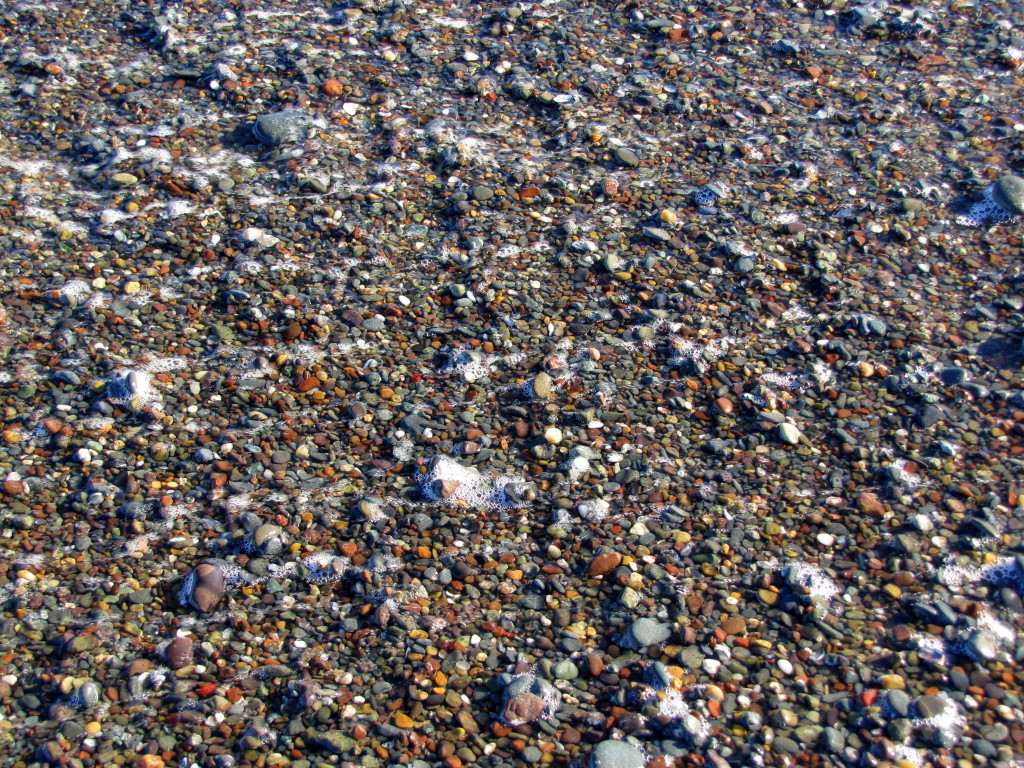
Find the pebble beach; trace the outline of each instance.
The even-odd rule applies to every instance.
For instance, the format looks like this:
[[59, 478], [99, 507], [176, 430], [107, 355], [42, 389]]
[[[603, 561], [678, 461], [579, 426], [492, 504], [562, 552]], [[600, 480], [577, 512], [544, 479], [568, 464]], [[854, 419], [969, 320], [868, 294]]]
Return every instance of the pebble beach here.
[[1019, 0], [672, 2], [666, 0], [498, 2], [215, 0], [4, 4], [0, 22], [0, 768], [258, 768], [520, 768], [543, 765], [583, 768], [1016, 768], [1024, 758], [1024, 90], [1024, 7]]

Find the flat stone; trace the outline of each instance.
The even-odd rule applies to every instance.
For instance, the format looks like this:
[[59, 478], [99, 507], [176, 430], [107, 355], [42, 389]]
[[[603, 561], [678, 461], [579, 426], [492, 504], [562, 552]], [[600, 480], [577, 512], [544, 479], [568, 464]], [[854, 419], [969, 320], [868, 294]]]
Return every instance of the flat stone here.
[[635, 620], [629, 627], [622, 642], [628, 647], [643, 648], [659, 643], [665, 642], [671, 635], [671, 629], [666, 625], [646, 617]]
[[579, 671], [576, 665], [571, 660], [564, 660], [555, 665], [553, 672], [555, 679], [562, 680], [573, 680], [578, 677]]
[[632, 150], [625, 147], [620, 147], [615, 152], [615, 159], [621, 164], [628, 167], [637, 167], [640, 163], [640, 157]]
[[737, 616], [733, 616], [722, 622], [722, 629], [729, 635], [740, 635], [744, 633], [746, 629], [746, 621], [741, 617]]
[[944, 713], [949, 705], [946, 699], [940, 697], [935, 695], [924, 695], [914, 701], [914, 707], [919, 718], [923, 720], [928, 720], [938, 717]]
[[355, 748], [357, 743], [354, 739], [339, 730], [331, 730], [326, 732], [316, 734], [309, 739], [313, 743], [330, 752], [336, 754], [343, 754]]

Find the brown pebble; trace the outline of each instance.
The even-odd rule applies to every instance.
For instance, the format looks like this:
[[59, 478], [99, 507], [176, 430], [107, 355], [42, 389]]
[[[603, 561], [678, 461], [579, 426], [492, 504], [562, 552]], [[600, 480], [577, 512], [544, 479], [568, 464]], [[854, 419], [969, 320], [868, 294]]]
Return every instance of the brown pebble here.
[[439, 489], [438, 495], [445, 500], [451, 499], [455, 494], [462, 483], [456, 480], [447, 479], [438, 481]]
[[943, 501], [945, 508], [952, 513], [957, 514], [962, 514], [966, 512], [966, 505], [959, 499], [947, 496]]
[[343, 91], [343, 87], [340, 81], [334, 78], [330, 78], [322, 84], [321, 91], [326, 95], [334, 97], [342, 95]]
[[470, 710], [464, 708], [459, 710], [456, 715], [456, 719], [459, 725], [467, 734], [474, 735], [479, 734], [480, 728]]
[[605, 668], [605, 665], [602, 656], [598, 653], [589, 653], [586, 657], [589, 671], [592, 676], [597, 677], [601, 675]]
[[720, 397], [715, 400], [715, 405], [719, 412], [725, 415], [728, 415], [732, 413], [734, 409], [734, 405], [732, 401], [724, 397]]
[[194, 644], [190, 637], [180, 636], [173, 639], [165, 650], [165, 654], [168, 664], [172, 669], [176, 670], [191, 664], [193, 660]]
[[136, 658], [129, 663], [126, 669], [126, 674], [130, 677], [134, 677], [145, 673], [149, 671], [153, 668], [153, 664], [150, 660], [142, 658]]
[[746, 629], [746, 621], [741, 617], [737, 616], [733, 616], [722, 622], [722, 627], [727, 634], [732, 635], [739, 635], [744, 633]]
[[903, 643], [909, 641], [913, 635], [913, 631], [909, 626], [900, 624], [893, 628], [892, 633], [892, 637], [895, 642]]
[[563, 745], [574, 745], [579, 743], [582, 738], [581, 732], [571, 727], [565, 729], [562, 733], [560, 740]]
[[876, 517], [882, 516], [886, 510], [885, 504], [881, 501], [875, 493], [867, 491], [862, 491], [857, 498], [857, 507], [862, 513]]
[[915, 576], [912, 572], [903, 570], [905, 571], [899, 571], [895, 573], [892, 579], [893, 583], [901, 587], [908, 587], [915, 583]]
[[210, 612], [224, 596], [225, 591], [224, 574], [218, 566], [203, 562], [193, 570], [193, 587], [189, 602], [198, 610], [202, 612]]
[[619, 552], [608, 552], [596, 556], [591, 561], [589, 567], [589, 572], [590, 576], [601, 576], [610, 572], [620, 565], [624, 557]]
[[546, 709], [546, 703], [541, 697], [529, 692], [525, 692], [513, 697], [507, 704], [502, 718], [511, 725], [534, 722], [542, 717]]

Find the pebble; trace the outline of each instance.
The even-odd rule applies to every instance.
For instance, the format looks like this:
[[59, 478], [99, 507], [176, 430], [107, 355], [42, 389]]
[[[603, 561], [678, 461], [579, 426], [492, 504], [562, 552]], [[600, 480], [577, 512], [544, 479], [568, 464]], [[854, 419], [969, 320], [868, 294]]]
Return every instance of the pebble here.
[[563, 680], [574, 680], [578, 676], [579, 672], [575, 664], [572, 661], [564, 660], [555, 665], [553, 672], [556, 679]]
[[544, 433], [544, 438], [549, 444], [556, 445], [562, 442], [563, 434], [559, 428], [555, 427], [548, 427]]
[[670, 627], [645, 617], [637, 619], [629, 625], [622, 642], [628, 647], [643, 648], [667, 641], [671, 634]]
[[210, 563], [202, 563], [195, 568], [191, 574], [192, 586], [188, 599], [194, 608], [205, 613], [212, 611], [225, 595], [226, 589], [224, 574], [220, 567]]
[[615, 156], [619, 163], [625, 166], [634, 168], [640, 165], [640, 157], [631, 149], [624, 147], [620, 147], [615, 152]]
[[191, 638], [184, 636], [180, 636], [175, 638], [170, 642], [165, 651], [165, 655], [169, 667], [174, 670], [180, 669], [191, 664], [193, 659], [194, 647], [194, 643]]
[[609, 573], [619, 566], [623, 559], [622, 554], [615, 552], [607, 552], [596, 556], [591, 560], [588, 571], [591, 576], [602, 576]]
[[793, 445], [797, 445], [800, 441], [802, 435], [799, 429], [793, 424], [786, 422], [778, 425], [778, 430], [780, 438], [786, 443]]
[[553, 382], [551, 376], [544, 372], [536, 374], [532, 381], [531, 390], [534, 397], [541, 400], [546, 400], [550, 398], [552, 394], [552, 388]]

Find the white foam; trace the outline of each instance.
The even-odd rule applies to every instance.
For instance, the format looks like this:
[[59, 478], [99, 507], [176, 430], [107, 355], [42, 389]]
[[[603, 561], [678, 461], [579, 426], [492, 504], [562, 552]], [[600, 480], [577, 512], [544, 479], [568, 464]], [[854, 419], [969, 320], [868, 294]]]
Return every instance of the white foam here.
[[67, 282], [59, 289], [59, 293], [66, 298], [76, 301], [80, 301], [88, 296], [93, 292], [90, 284], [83, 280], [75, 279]]
[[[494, 510], [515, 508], [524, 506], [524, 502], [509, 495], [506, 488], [511, 485], [524, 483], [522, 479], [511, 475], [483, 475], [475, 467], [468, 467], [445, 455], [437, 455], [432, 463], [430, 470], [420, 475], [421, 491], [426, 498], [452, 505], [464, 505], [472, 507], [481, 507]], [[454, 485], [446, 500], [441, 494], [440, 489], [441, 483], [450, 483]]]
[[168, 218], [175, 218], [192, 213], [195, 209], [195, 205], [187, 200], [179, 199], [175, 199], [168, 202], [166, 207], [165, 214]]
[[920, 718], [912, 720], [917, 727], [930, 727], [937, 731], [947, 731], [964, 726], [967, 721], [955, 702], [946, 692], [941, 692], [935, 695], [945, 704], [943, 710], [930, 718]]
[[997, 224], [1016, 220], [1020, 218], [1012, 215], [1001, 208], [995, 199], [992, 187], [986, 189], [981, 200], [974, 204], [968, 212], [957, 216], [956, 222], [963, 226], [978, 227]]
[[830, 601], [841, 593], [839, 586], [818, 566], [800, 562], [789, 564], [785, 569], [787, 581], [792, 585], [799, 586], [805, 590], [807, 598], [813, 602], [821, 600]]
[[351, 562], [348, 558], [342, 557], [326, 551], [317, 551], [303, 557], [302, 562], [307, 570], [306, 581], [311, 584], [324, 584], [333, 583], [341, 580], [351, 568]]
[[117, 223], [123, 220], [128, 219], [133, 217], [133, 215], [126, 212], [110, 208], [106, 208], [100, 212], [99, 217], [101, 224], [109, 226]]
[[36, 206], [29, 205], [20, 210], [23, 218], [28, 218], [55, 224], [61, 221], [60, 217], [55, 213], [49, 210]]
[[148, 373], [154, 373], [176, 371], [185, 369], [188, 365], [188, 361], [185, 357], [179, 356], [171, 356], [173, 357], [157, 358], [139, 366], [139, 370]]

